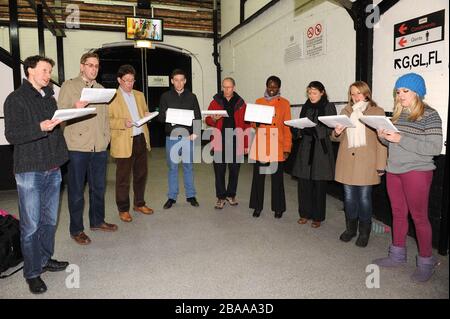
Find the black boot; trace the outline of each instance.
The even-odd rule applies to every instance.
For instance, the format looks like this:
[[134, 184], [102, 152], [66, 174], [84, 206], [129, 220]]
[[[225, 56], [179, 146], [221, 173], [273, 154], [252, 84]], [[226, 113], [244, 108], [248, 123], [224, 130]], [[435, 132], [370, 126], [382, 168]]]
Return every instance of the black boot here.
[[346, 230], [341, 234], [339, 239], [342, 241], [347, 242], [349, 242], [352, 238], [356, 236], [357, 232], [357, 224], [358, 220], [356, 219], [350, 219], [346, 218]]
[[355, 243], [357, 246], [362, 247], [366, 247], [368, 243], [372, 226], [372, 224], [371, 222], [367, 223], [364, 223], [360, 221], [359, 224], [359, 235]]

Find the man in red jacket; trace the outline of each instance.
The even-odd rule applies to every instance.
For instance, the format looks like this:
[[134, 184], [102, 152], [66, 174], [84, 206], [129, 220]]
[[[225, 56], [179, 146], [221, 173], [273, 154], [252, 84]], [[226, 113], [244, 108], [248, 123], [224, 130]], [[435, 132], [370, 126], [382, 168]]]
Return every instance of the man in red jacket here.
[[[212, 115], [205, 118], [206, 124], [215, 128], [214, 132], [211, 137], [211, 143], [214, 154], [214, 162], [215, 182], [217, 201], [215, 208], [222, 209], [225, 205], [227, 201], [230, 205], [234, 206], [238, 204], [236, 196], [240, 164], [243, 160], [243, 155], [248, 153], [248, 137], [250, 130], [250, 124], [244, 122], [246, 103], [235, 91], [235, 82], [233, 78], [227, 77], [222, 82], [222, 92], [215, 95], [207, 110], [225, 110], [228, 116], [216, 115]], [[229, 169], [229, 178], [227, 187], [225, 189], [225, 177], [227, 165]]]

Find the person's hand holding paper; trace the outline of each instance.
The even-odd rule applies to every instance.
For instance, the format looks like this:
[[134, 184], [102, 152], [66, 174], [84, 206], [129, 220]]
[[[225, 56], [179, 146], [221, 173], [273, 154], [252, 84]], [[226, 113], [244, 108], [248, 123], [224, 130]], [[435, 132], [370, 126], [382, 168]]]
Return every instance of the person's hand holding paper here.
[[378, 129], [377, 132], [378, 136], [388, 141], [393, 143], [397, 143], [400, 142], [401, 138], [401, 136], [399, 132], [395, 132], [384, 129]]
[[346, 126], [340, 125], [342, 124], [337, 124], [334, 130], [335, 135], [338, 136], [346, 129]]
[[60, 119], [50, 119], [52, 120], [47, 120], [40, 122], [40, 125], [41, 131], [45, 132], [49, 132], [53, 130], [54, 128], [55, 127], [61, 123], [63, 121]]
[[85, 108], [89, 103], [88, 101], [84, 101], [80, 100], [76, 102], [75, 103], [75, 108]]

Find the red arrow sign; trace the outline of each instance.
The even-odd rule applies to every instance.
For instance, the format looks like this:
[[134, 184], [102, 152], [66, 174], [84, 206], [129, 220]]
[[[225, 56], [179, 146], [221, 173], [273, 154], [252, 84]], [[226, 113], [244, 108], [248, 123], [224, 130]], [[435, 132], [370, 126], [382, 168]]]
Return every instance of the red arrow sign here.
[[404, 47], [407, 42], [407, 40], [403, 37], [399, 40], [398, 44], [402, 47]]
[[401, 33], [400, 34], [404, 35], [408, 29], [408, 27], [404, 24], [402, 24], [399, 28], [399, 30], [397, 30]]

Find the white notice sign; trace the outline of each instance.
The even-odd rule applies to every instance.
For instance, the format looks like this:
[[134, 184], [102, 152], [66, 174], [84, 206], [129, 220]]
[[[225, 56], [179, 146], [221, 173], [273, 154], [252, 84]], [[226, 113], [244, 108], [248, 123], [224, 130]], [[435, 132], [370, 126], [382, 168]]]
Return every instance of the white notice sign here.
[[148, 87], [169, 87], [169, 76], [158, 75], [154, 75], [152, 76], [148, 76]]
[[322, 22], [313, 23], [309, 25], [305, 28], [304, 37], [303, 35], [304, 43], [304, 58], [311, 58], [326, 54], [326, 43], [325, 24], [322, 20]]

